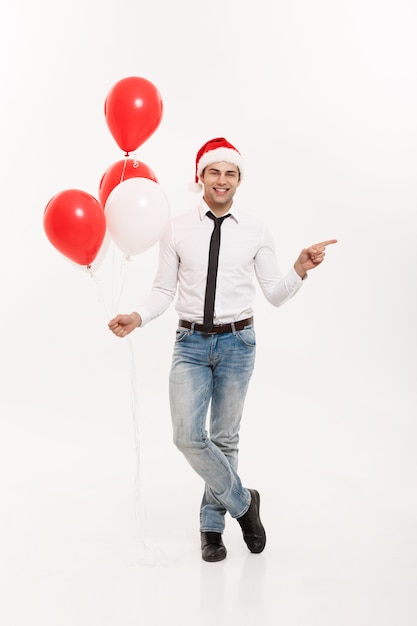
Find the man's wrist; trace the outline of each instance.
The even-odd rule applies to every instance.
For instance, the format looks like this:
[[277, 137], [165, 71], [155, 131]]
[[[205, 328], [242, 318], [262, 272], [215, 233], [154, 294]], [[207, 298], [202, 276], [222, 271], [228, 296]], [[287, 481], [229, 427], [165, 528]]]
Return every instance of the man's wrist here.
[[138, 312], [134, 312], [130, 315], [134, 318], [135, 326], [136, 327], [137, 327], [141, 326], [142, 322], [142, 319]]
[[294, 269], [301, 279], [303, 279], [307, 276], [307, 272], [303, 267], [301, 263], [297, 262], [294, 265]]

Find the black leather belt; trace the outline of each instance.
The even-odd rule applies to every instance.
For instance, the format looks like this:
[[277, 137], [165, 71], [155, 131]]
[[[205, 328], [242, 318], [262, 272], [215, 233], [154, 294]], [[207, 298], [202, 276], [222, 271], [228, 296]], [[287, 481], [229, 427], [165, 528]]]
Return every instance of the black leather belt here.
[[[233, 332], [233, 328], [238, 331], [243, 330], [247, 326], [253, 324], [253, 317], [246, 319], [237, 321], [232, 324], [231, 323], [215, 325], [211, 328], [213, 329], [206, 334], [215, 334]], [[178, 326], [180, 327], [189, 329], [194, 328], [195, 331], [203, 332], [203, 324], [194, 324], [191, 322], [184, 320], [179, 320]]]

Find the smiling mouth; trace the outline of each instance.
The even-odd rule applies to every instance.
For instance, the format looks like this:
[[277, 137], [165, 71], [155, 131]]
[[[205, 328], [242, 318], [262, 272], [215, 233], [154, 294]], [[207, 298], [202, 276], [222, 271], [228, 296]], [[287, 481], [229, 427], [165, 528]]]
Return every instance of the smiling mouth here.
[[214, 188], [214, 191], [217, 193], [223, 194], [227, 192], [229, 190], [226, 188]]

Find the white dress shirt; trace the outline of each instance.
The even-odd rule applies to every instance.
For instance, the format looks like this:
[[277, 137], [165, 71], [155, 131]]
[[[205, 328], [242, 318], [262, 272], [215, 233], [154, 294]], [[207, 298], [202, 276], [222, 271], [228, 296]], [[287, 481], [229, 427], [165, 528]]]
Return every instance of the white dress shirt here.
[[[242, 210], [234, 202], [230, 210], [231, 217], [225, 220], [221, 227], [221, 239], [216, 292], [214, 324], [227, 323], [251, 317], [256, 293], [254, 281], [255, 276], [267, 300], [277, 308], [298, 291], [303, 281], [293, 268], [284, 276], [279, 269], [275, 254], [272, 236], [261, 219]], [[203, 320], [204, 302], [210, 240], [214, 225], [212, 220], [205, 215], [209, 208], [203, 199], [194, 210], [173, 217], [165, 234], [160, 240], [159, 263], [151, 292], [137, 310], [141, 317], [143, 326], [163, 313], [173, 301], [178, 290], [175, 308], [180, 319], [201, 324]]]

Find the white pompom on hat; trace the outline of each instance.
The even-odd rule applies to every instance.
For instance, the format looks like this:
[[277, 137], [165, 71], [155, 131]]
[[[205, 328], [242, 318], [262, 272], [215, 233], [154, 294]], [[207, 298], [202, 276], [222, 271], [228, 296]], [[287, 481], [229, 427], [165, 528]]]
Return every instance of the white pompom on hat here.
[[199, 192], [202, 190], [203, 186], [200, 182], [200, 175], [207, 166], [215, 162], [224, 161], [236, 165], [239, 169], [240, 177], [242, 177], [243, 161], [240, 152], [224, 138], [216, 138], [208, 141], [201, 147], [197, 154], [196, 160], [195, 181], [189, 184], [190, 191]]

